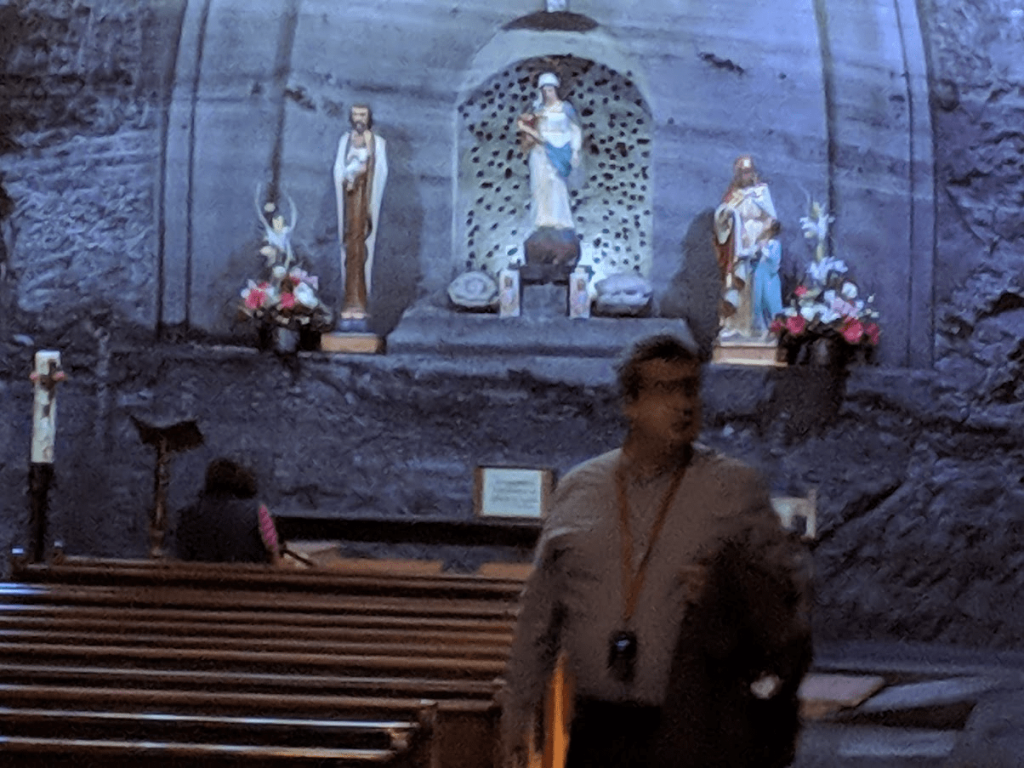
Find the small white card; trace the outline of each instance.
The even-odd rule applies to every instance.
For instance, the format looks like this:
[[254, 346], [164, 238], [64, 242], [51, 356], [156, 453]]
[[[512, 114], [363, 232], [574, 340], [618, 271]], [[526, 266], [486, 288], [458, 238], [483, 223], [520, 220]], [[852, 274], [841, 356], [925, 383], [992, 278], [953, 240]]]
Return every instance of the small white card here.
[[521, 299], [520, 275], [518, 270], [505, 268], [499, 272], [499, 317], [519, 317], [521, 313]]
[[569, 303], [568, 314], [570, 318], [590, 318], [591, 306], [591, 297], [588, 287], [588, 271], [578, 268], [571, 273], [569, 280], [569, 290], [568, 299]]

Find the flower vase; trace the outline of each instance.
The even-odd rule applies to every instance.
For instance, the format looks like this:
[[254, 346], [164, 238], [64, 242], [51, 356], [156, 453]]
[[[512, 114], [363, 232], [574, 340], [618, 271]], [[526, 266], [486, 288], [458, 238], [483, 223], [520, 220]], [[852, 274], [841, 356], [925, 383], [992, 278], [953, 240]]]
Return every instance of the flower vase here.
[[316, 351], [320, 349], [321, 333], [307, 328], [303, 328], [298, 331], [299, 336], [298, 343], [299, 350], [306, 351]]
[[258, 350], [263, 351], [271, 351], [273, 347], [274, 335], [274, 327], [266, 324], [260, 324], [256, 329], [256, 345]]
[[299, 342], [299, 331], [281, 326], [277, 326], [272, 329], [272, 348], [275, 353], [280, 354], [290, 354], [294, 353], [298, 350]]
[[837, 374], [847, 369], [852, 357], [850, 346], [840, 339], [825, 337], [821, 337], [812, 342], [808, 350], [808, 364], [825, 368]]
[[804, 361], [801, 358], [801, 353], [804, 348], [805, 344], [789, 341], [788, 342], [779, 344], [778, 359], [791, 366]]
[[818, 338], [810, 345], [809, 354], [809, 363], [821, 366], [832, 367], [836, 359], [836, 346], [835, 342], [827, 338]]

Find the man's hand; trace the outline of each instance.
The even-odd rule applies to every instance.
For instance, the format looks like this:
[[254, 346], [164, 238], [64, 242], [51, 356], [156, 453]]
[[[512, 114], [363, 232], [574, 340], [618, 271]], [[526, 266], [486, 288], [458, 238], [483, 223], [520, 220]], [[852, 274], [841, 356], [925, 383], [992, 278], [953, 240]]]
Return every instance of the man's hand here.
[[749, 686], [752, 693], [757, 699], [766, 700], [772, 698], [778, 691], [782, 683], [781, 679], [776, 674], [765, 673]]

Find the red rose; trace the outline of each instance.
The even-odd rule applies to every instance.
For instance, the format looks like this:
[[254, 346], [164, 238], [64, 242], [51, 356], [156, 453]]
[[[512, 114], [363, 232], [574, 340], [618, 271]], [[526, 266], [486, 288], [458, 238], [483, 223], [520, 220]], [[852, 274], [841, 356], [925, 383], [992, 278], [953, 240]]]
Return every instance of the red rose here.
[[772, 321], [769, 327], [769, 332], [773, 334], [777, 334], [782, 331], [785, 326], [784, 321], [779, 317], [775, 317]]
[[794, 335], [799, 335], [806, 329], [807, 323], [802, 315], [795, 315], [787, 318], [785, 322], [785, 327], [788, 332]]
[[869, 323], [864, 326], [864, 332], [869, 342], [873, 345], [877, 345], [879, 340], [880, 333], [880, 329], [878, 325], [874, 323]]
[[841, 332], [845, 340], [851, 344], [857, 344], [864, 333], [864, 327], [860, 320], [855, 318], [847, 318], [842, 327]]
[[290, 292], [283, 292], [280, 297], [279, 304], [282, 309], [290, 309], [294, 307], [296, 303], [294, 294]]
[[803, 296], [808, 293], [808, 289], [802, 285], [798, 285], [794, 292], [798, 298]]
[[266, 294], [264, 290], [255, 288], [250, 290], [246, 296], [245, 303], [246, 308], [252, 310], [258, 309], [264, 305], [266, 298]]

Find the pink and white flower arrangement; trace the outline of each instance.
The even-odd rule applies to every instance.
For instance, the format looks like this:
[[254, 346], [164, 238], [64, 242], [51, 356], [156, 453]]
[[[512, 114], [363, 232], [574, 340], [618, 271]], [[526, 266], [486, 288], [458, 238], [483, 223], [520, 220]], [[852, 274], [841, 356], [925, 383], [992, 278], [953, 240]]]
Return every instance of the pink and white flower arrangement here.
[[827, 236], [827, 223], [831, 221], [822, 207], [817, 218], [826, 222], [822, 233], [806, 224], [804, 228], [809, 240], [816, 240], [815, 257], [808, 266], [803, 280], [795, 289], [789, 306], [773, 320], [769, 330], [778, 337], [780, 348], [791, 363], [800, 360], [803, 352], [819, 339], [829, 339], [841, 346], [848, 359], [859, 350], [869, 360], [880, 339], [879, 313], [874, 306], [874, 296], [863, 297], [844, 260], [824, 254], [823, 238]]
[[292, 210], [293, 225], [287, 225], [283, 216], [278, 215], [274, 203], [267, 203], [260, 212], [265, 231], [265, 240], [258, 253], [263, 257], [264, 278], [257, 280], [250, 279], [240, 293], [239, 314], [269, 325], [275, 325], [297, 330], [327, 331], [332, 327], [333, 313], [318, 297], [319, 280], [300, 266], [291, 245], [291, 235], [295, 219], [294, 205]]
[[798, 357], [799, 347], [809, 345], [821, 337], [843, 342], [851, 347], [862, 348], [868, 357], [880, 338], [879, 314], [873, 305], [874, 297], [860, 298], [857, 285], [844, 272], [840, 277], [831, 277], [824, 286], [802, 284], [795, 290], [791, 304], [773, 320], [769, 330], [779, 338], [779, 345], [785, 349], [789, 358]]

